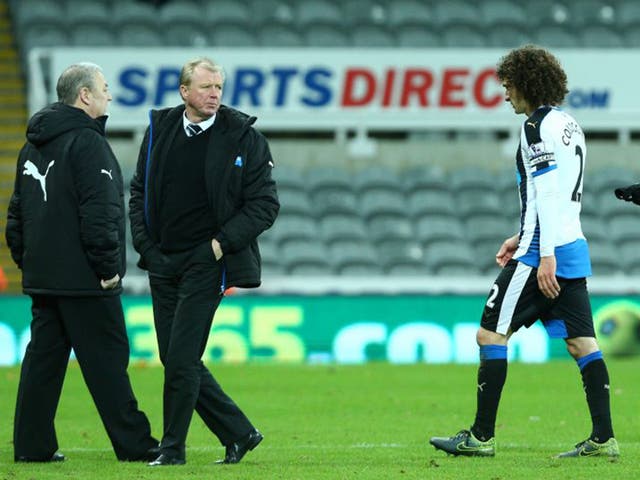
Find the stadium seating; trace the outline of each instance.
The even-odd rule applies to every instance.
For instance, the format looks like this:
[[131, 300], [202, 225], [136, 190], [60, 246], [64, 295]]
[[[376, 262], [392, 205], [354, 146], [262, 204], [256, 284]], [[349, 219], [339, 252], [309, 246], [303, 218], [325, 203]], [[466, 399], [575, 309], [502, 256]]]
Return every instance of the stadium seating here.
[[[454, 48], [485, 47], [507, 48], [531, 42], [551, 47], [586, 47], [590, 48], [637, 47], [640, 43], [640, 6], [633, 0], [606, 1], [602, 0], [541, 0], [534, 2], [523, 2], [519, 0], [489, 0], [481, 2], [458, 0], [431, 2], [416, 0], [397, 0], [391, 3], [374, 0], [353, 0], [346, 2], [331, 0], [269, 0], [197, 2], [190, 0], [168, 0], [160, 3], [129, 0], [23, 0], [11, 2], [21, 45], [28, 48], [49, 45], [48, 38], [69, 45], [78, 45], [85, 37], [90, 44], [111, 41], [115, 45], [142, 39], [145, 46], [151, 43], [152, 33], [121, 33], [121, 28], [132, 29], [128, 24], [146, 24], [145, 30], [162, 28], [163, 36], [158, 45], [187, 46], [200, 45], [241, 46], [388, 47], [450, 47]], [[69, 27], [65, 37], [39, 34], [31, 39], [26, 33], [34, 24], [43, 29]], [[87, 22], [103, 25], [102, 31], [96, 26], [74, 35], [73, 30]], [[112, 36], [104, 34], [106, 26], [112, 27]], [[196, 32], [186, 32], [189, 24]]]
[[610, 219], [618, 214], [627, 214], [632, 209], [633, 205], [623, 202], [616, 198], [612, 191], [605, 190], [598, 194], [598, 202], [597, 202], [599, 214], [605, 219]]
[[590, 177], [590, 183], [593, 190], [597, 195], [606, 194], [613, 196], [615, 188], [628, 185], [637, 182], [634, 173], [625, 168], [615, 167], [611, 167], [600, 171]]
[[417, 220], [424, 216], [435, 215], [442, 215], [455, 216], [457, 215], [454, 208], [454, 194], [449, 191], [436, 191], [426, 188], [422, 190], [415, 190], [408, 195], [407, 202], [407, 213]]
[[455, 215], [446, 215], [442, 213], [438, 214], [426, 215], [419, 218], [416, 223], [416, 236], [426, 247], [431, 243], [441, 241], [463, 241], [465, 237], [465, 230], [462, 221]]
[[619, 256], [615, 246], [612, 245], [610, 241], [589, 241], [589, 249], [592, 263], [593, 275], [610, 275], [618, 273], [621, 273], [624, 268], [623, 259]]
[[384, 272], [390, 274], [396, 273], [400, 270], [406, 273], [426, 275], [426, 272], [423, 263], [425, 254], [422, 246], [419, 242], [409, 239], [392, 239], [390, 238], [378, 243], [377, 248], [378, 254], [383, 267]]
[[202, 46], [207, 44], [208, 38], [207, 29], [199, 25], [194, 23], [190, 20], [174, 20], [161, 27], [162, 29], [164, 42], [168, 45], [177, 46]]
[[60, 15], [60, 5], [55, 0], [24, 0], [16, 4], [12, 4], [13, 9], [13, 17], [16, 24], [16, 28], [19, 34], [24, 29], [33, 25], [50, 25], [53, 27], [59, 27], [66, 24], [66, 20], [64, 15]]
[[406, 215], [406, 209], [404, 195], [400, 192], [372, 190], [367, 190], [360, 195], [359, 200], [359, 212], [368, 222], [375, 218], [384, 217], [400, 217]]
[[606, 223], [602, 221], [598, 215], [587, 215], [582, 212], [581, 221], [582, 230], [586, 238], [590, 241], [606, 241], [608, 236], [608, 231], [606, 227]]
[[262, 261], [262, 269], [265, 275], [273, 276], [286, 274], [285, 266], [281, 258], [280, 247], [276, 242], [272, 242], [260, 237], [260, 244], [259, 244]]
[[[460, 168], [444, 173], [436, 169], [434, 176], [421, 178], [415, 168], [406, 171], [372, 165], [354, 173], [342, 168], [313, 167], [304, 173], [294, 170], [285, 173], [285, 166], [279, 169], [282, 209], [273, 231], [265, 234], [283, 246], [284, 239], [318, 238], [332, 257], [325, 265], [326, 274], [341, 274], [368, 275], [377, 271], [391, 275], [449, 275], [496, 274], [495, 255], [503, 240], [516, 233], [519, 226], [519, 207], [513, 174], [507, 171], [497, 175], [487, 170]], [[589, 189], [584, 198], [594, 200], [583, 204], [583, 230], [593, 250], [594, 271], [600, 275], [622, 272], [626, 267], [615, 250], [640, 244], [640, 222], [636, 217], [635, 206], [616, 199], [612, 192], [612, 186], [636, 174], [625, 168], [611, 169], [594, 171], [589, 177]], [[291, 269], [285, 266], [286, 271], [309, 271], [311, 267]], [[323, 265], [319, 262], [312, 268], [316, 274]]]
[[342, 275], [369, 276], [372, 275], [381, 275], [382, 269], [379, 260], [379, 255], [371, 244], [356, 240], [345, 239], [332, 242], [329, 247], [329, 252], [331, 261], [335, 269], [335, 273]]
[[628, 275], [633, 275], [635, 276], [640, 275], [640, 250], [637, 243], [632, 245], [631, 243], [625, 245], [621, 248], [619, 253], [620, 265], [622, 272]]
[[432, 243], [425, 248], [424, 257], [426, 265], [435, 273], [441, 275], [445, 275], [468, 276], [480, 274], [481, 270], [475, 261], [475, 255], [470, 245], [464, 241], [442, 241]]
[[119, 30], [121, 25], [125, 22], [135, 24], [141, 24], [156, 28], [158, 25], [159, 12], [149, 3], [134, 1], [121, 0], [114, 3], [112, 12], [114, 29]]
[[117, 37], [110, 26], [100, 22], [85, 21], [70, 31], [71, 44], [78, 47], [89, 46], [99, 46], [112, 45], [116, 43]]
[[186, 22], [197, 25], [207, 26], [209, 20], [203, 15], [204, 11], [202, 6], [190, 0], [173, 0], [163, 4], [159, 9], [159, 22], [165, 27], [177, 21]]
[[343, 4], [345, 24], [350, 27], [354, 25], [363, 24], [381, 25], [386, 23], [388, 18], [387, 14], [387, 10], [384, 2], [373, 0], [351, 0]]
[[633, 0], [623, 0], [618, 6], [617, 13], [613, 12], [611, 14], [615, 19], [616, 24], [622, 27], [627, 27], [631, 25], [636, 25], [640, 24], [640, 4]]
[[278, 218], [277, 224], [270, 230], [264, 234], [268, 238], [272, 239], [280, 244], [282, 244], [290, 240], [311, 240], [320, 238], [318, 227], [315, 220], [312, 218], [294, 215], [285, 215]]
[[388, 191], [398, 193], [402, 192], [402, 186], [395, 172], [389, 167], [378, 166], [374, 165], [362, 170], [355, 175], [354, 180], [354, 186], [360, 194], [372, 191]]
[[64, 26], [58, 26], [51, 24], [42, 25], [35, 22], [31, 22], [21, 31], [22, 43], [25, 49], [29, 50], [32, 48], [46, 46], [65, 46], [71, 44], [71, 40]]
[[[561, 2], [554, 0], [539, 0], [535, 2], [525, 2], [526, 13], [529, 24], [533, 24], [538, 28], [545, 25], [562, 26], [571, 23], [572, 18], [569, 9]], [[575, 1], [579, 4], [579, 0]]]
[[488, 47], [487, 38], [484, 32], [479, 27], [474, 24], [466, 23], [452, 23], [442, 27], [441, 33], [443, 40], [443, 46], [454, 48], [471, 48]]
[[495, 256], [499, 249], [502, 242], [509, 235], [504, 235], [504, 238], [498, 242], [491, 240], [477, 241], [472, 246], [476, 266], [479, 272], [486, 275], [497, 275], [499, 267], [496, 262]]
[[302, 240], [294, 240], [288, 241], [282, 246], [281, 250], [280, 258], [287, 267], [288, 273], [295, 275], [325, 275], [331, 272], [331, 267], [329, 262], [330, 256], [327, 247], [318, 240], [308, 239]]
[[274, 24], [292, 24], [294, 21], [294, 14], [293, 9], [288, 1], [284, 0], [253, 0], [251, 3], [250, 11], [255, 20], [258, 25]]
[[368, 222], [369, 239], [376, 244], [389, 240], [398, 240], [407, 242], [415, 238], [413, 223], [409, 218], [397, 216], [377, 216]]
[[322, 216], [328, 214], [343, 214], [355, 216], [359, 216], [360, 214], [358, 209], [357, 196], [355, 192], [351, 191], [333, 191], [323, 190], [313, 195], [313, 204], [318, 215]]
[[326, 244], [330, 245], [337, 241], [346, 240], [351, 240], [359, 242], [362, 244], [369, 241], [367, 228], [363, 219], [357, 216], [338, 214], [327, 214], [319, 220], [319, 228], [320, 234]]
[[480, 12], [476, 3], [459, 0], [452, 0], [445, 2], [437, 2], [434, 6], [434, 20], [436, 24], [442, 27], [448, 27], [455, 24], [463, 24], [476, 25], [481, 17]]
[[258, 40], [253, 31], [247, 29], [245, 25], [226, 23], [225, 24], [217, 25], [208, 31], [207, 36], [210, 45], [217, 46], [222, 46], [233, 45], [237, 47], [250, 47], [258, 45]]
[[110, 20], [111, 16], [110, 12], [106, 4], [96, 0], [92, 1], [78, 0], [67, 0], [66, 9], [67, 20], [69, 24], [79, 26], [87, 22], [98, 23], [107, 26], [111, 24]]
[[362, 24], [353, 26], [351, 30], [351, 45], [354, 47], [363, 47], [367, 48], [378, 47], [391, 47], [395, 46], [395, 41], [392, 33], [384, 26]]
[[625, 45], [630, 48], [640, 48], [640, 23], [625, 27], [622, 34], [623, 34]]
[[258, 33], [258, 44], [264, 47], [294, 47], [303, 45], [302, 36], [296, 28], [290, 25], [276, 24], [263, 25]]
[[479, 214], [498, 216], [502, 215], [502, 206], [500, 197], [492, 190], [479, 193], [475, 191], [464, 190], [455, 192], [454, 197], [459, 213], [465, 220]]
[[464, 167], [452, 171], [449, 176], [451, 187], [454, 192], [468, 192], [479, 196], [488, 192], [493, 192], [496, 181], [494, 174], [484, 168], [468, 167]]
[[141, 47], [156, 47], [164, 45], [164, 38], [159, 28], [147, 23], [140, 23], [137, 21], [127, 21], [123, 20], [118, 29], [118, 44], [121, 46], [129, 46], [133, 45]]
[[391, 26], [397, 29], [402, 29], [409, 25], [421, 25], [423, 29], [428, 29], [432, 27], [434, 22], [434, 15], [430, 5], [424, 2], [416, 0], [396, 0], [388, 4], [388, 21]]
[[323, 23], [339, 25], [343, 22], [342, 12], [338, 4], [330, 0], [305, 0], [305, 1], [294, 3], [295, 7], [294, 20], [301, 29], [305, 29], [308, 26], [318, 23]]
[[551, 25], [542, 25], [535, 29], [533, 37], [534, 43], [551, 48], [575, 48], [580, 46], [576, 33], [569, 26]]
[[408, 168], [402, 175], [402, 180], [405, 192], [410, 193], [417, 191], [425, 190], [429, 191], [446, 192], [450, 191], [445, 172], [440, 168], [429, 164], [427, 163], [419, 168]]
[[515, 218], [511, 220], [499, 215], [487, 214], [478, 213], [465, 221], [465, 237], [468, 238], [472, 245], [477, 243], [488, 242], [492, 242], [497, 247], [509, 236], [517, 231], [518, 226]]
[[396, 37], [397, 45], [398, 47], [419, 48], [434, 48], [442, 46], [442, 40], [440, 34], [434, 29], [426, 29], [422, 24], [411, 24], [407, 23], [397, 30]]
[[623, 48], [625, 45], [623, 36], [615, 29], [611, 27], [602, 25], [593, 25], [588, 28], [586, 28], [580, 32], [579, 36], [581, 40], [581, 46], [588, 48]]
[[492, 28], [488, 30], [488, 46], [495, 48], [514, 48], [530, 42], [531, 35], [524, 26], [517, 26], [512, 23], [504, 22], [506, 23], [495, 24]]
[[619, 21], [616, 17], [616, 10], [610, 2], [599, 0], [584, 0], [580, 2], [573, 2], [569, 4], [571, 18], [577, 25], [587, 27], [601, 25], [610, 26]]
[[628, 245], [634, 245], [640, 251], [640, 219], [638, 216], [638, 212], [632, 211], [633, 206], [627, 205], [629, 208], [626, 213], [620, 213], [612, 217], [608, 223], [608, 229], [610, 241], [618, 246], [618, 247], [623, 248]]
[[[246, 2], [239, 2], [236, 0], [217, 0], [214, 2], [204, 2], [204, 16], [201, 11], [201, 16], [209, 20], [209, 27], [217, 28], [229, 23], [241, 25], [246, 29], [250, 29], [253, 25], [253, 12], [250, 7]], [[201, 3], [199, 8], [202, 9]]]
[[350, 44], [350, 38], [346, 31], [340, 26], [330, 23], [320, 23], [318, 22], [306, 27], [302, 33], [305, 46], [321, 48], [328, 47], [348, 47]]
[[521, 30], [525, 29], [529, 21], [526, 11], [521, 4], [506, 0], [485, 0], [479, 3], [480, 15], [482, 23], [490, 30], [499, 29], [506, 25], [510, 25]]

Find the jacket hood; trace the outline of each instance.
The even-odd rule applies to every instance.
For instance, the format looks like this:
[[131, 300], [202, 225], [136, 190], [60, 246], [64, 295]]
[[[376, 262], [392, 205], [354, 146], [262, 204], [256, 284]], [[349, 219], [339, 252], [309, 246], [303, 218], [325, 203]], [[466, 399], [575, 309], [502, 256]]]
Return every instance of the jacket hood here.
[[104, 136], [107, 116], [103, 116], [96, 119], [92, 118], [79, 108], [57, 102], [44, 108], [38, 112], [30, 119], [27, 129], [27, 140], [36, 146], [44, 144], [56, 138], [69, 131], [82, 128], [89, 128]]

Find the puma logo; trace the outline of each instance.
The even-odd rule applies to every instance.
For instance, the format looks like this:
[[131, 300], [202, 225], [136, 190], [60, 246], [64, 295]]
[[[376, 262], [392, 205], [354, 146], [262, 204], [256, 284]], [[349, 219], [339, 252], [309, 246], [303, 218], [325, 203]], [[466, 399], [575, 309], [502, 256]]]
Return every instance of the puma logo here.
[[478, 384], [478, 388], [482, 393], [483, 391], [483, 389], [486, 384], [486, 382], [482, 382], [484, 383]]
[[55, 161], [53, 159], [48, 165], [46, 171], [44, 175], [40, 174], [40, 173], [36, 165], [29, 160], [27, 160], [24, 165], [23, 175], [28, 175], [39, 181], [41, 188], [43, 192], [45, 202], [47, 201], [46, 180], [46, 175], [47, 177], [50, 168], [54, 165]]
[[106, 169], [101, 169], [100, 173], [103, 173], [107, 175], [112, 180], [113, 180], [112, 175], [112, 170], [107, 171]]
[[536, 124], [539, 122], [531, 122], [527, 121], [526, 124], [532, 126], [530, 127], [536, 128]]

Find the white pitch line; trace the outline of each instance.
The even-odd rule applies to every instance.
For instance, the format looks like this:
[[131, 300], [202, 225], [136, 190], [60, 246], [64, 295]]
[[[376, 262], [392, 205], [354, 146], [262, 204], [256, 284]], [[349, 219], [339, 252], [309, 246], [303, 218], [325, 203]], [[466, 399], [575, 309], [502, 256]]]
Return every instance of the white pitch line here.
[[[336, 445], [335, 443], [318, 445], [320, 444], [297, 444], [289, 446], [267, 445], [261, 445], [261, 450], [272, 449], [308, 449], [317, 450], [343, 448], [365, 449], [382, 448], [408, 448], [409, 445], [393, 443], [383, 443], [379, 444], [369, 443], [363, 443], [347, 445]], [[60, 451], [65, 453], [70, 452], [84, 453], [85, 452], [98, 453], [102, 452], [107, 453], [112, 453], [113, 449], [106, 448], [65, 447], [61, 445]], [[187, 446], [187, 451], [204, 452], [214, 452], [223, 451], [223, 446], [217, 447], [197, 446], [191, 447]]]
[[[325, 444], [312, 444], [276, 445], [261, 445], [260, 450], [289, 450], [293, 449], [306, 450], [319, 450], [353, 448], [354, 449], [386, 449], [415, 448], [416, 444], [384, 443], [361, 443], [346, 445], [340, 445], [333, 443]], [[92, 448], [76, 447], [67, 448], [61, 445], [60, 449], [62, 453], [73, 452], [81, 453], [86, 452], [113, 453], [113, 450], [109, 448]], [[195, 446], [191, 447], [187, 446], [187, 451], [198, 452], [206, 452], [219, 453], [223, 452], [223, 447], [201, 446]], [[544, 444], [536, 444], [536, 448], [547, 449], [555, 449], [564, 447], [568, 448], [566, 443], [548, 443]], [[499, 443], [499, 446], [504, 448], [515, 449], [526, 447], [531, 448], [531, 443], [522, 444], [516, 443]], [[640, 442], [622, 442], [620, 447], [636, 447], [640, 445]], [[427, 449], [431, 448], [427, 441], [416, 446], [423, 446]], [[4, 449], [0, 449], [0, 454], [3, 450]]]

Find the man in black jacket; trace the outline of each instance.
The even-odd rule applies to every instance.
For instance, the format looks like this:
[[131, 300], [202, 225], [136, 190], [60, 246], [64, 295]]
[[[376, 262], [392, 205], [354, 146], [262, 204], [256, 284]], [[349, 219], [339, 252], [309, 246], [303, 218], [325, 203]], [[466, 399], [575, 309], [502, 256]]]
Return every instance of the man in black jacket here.
[[197, 58], [185, 64], [180, 76], [180, 93], [185, 105], [151, 112], [150, 123], [140, 149], [137, 169], [131, 184], [130, 215], [134, 246], [141, 256], [139, 266], [148, 270], [160, 357], [165, 369], [164, 392], [164, 432], [160, 447], [162, 453], [150, 466], [185, 464], [185, 441], [194, 408], [227, 450], [222, 463], [238, 463], [246, 453], [256, 447], [263, 437], [238, 407], [224, 392], [201, 360], [211, 328], [213, 316], [227, 287], [257, 287], [260, 283], [260, 256], [256, 239], [258, 235], [271, 226], [279, 210], [276, 187], [271, 175], [273, 163], [266, 139], [251, 126], [256, 119], [220, 104], [224, 80], [223, 68], [206, 58]]
[[121, 278], [125, 272], [125, 231], [123, 181], [119, 165], [105, 138], [106, 109], [111, 97], [101, 68], [88, 62], [69, 66], [59, 78], [57, 85], [58, 102], [44, 108], [30, 119], [27, 131], [27, 141], [19, 154], [14, 191], [9, 205], [6, 237], [13, 259], [22, 270], [23, 291], [32, 297], [31, 337], [22, 365], [14, 423], [14, 461], [19, 462], [44, 462], [65, 460], [58, 450], [54, 419], [71, 350], [73, 348], [85, 380], [119, 460], [147, 460], [158, 455], [158, 441], [151, 437], [148, 419], [138, 408], [128, 377], [129, 347], [121, 301]]

